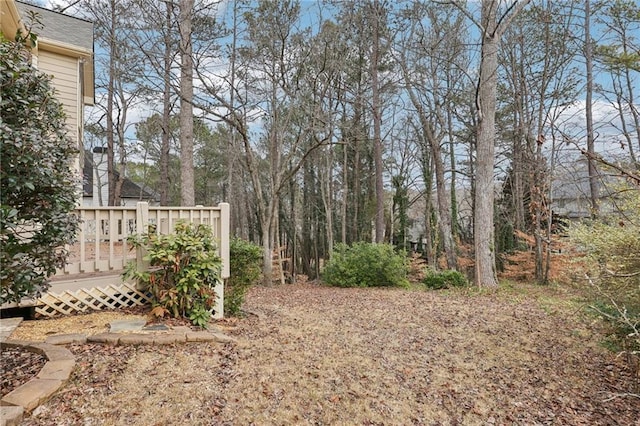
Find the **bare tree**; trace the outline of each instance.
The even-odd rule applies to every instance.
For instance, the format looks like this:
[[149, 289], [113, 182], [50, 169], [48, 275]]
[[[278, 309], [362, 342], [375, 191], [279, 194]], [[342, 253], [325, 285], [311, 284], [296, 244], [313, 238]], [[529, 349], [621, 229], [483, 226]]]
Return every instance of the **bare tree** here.
[[637, 103], [638, 81], [636, 77], [640, 71], [640, 40], [636, 35], [639, 28], [640, 4], [629, 0], [616, 0], [606, 3], [599, 14], [595, 17], [597, 23], [605, 27], [605, 33], [595, 48], [595, 58], [610, 76], [611, 80], [611, 88], [602, 87], [598, 89], [615, 108], [618, 115], [620, 138], [619, 142], [622, 150], [628, 151], [630, 160], [640, 171], [640, 109]]
[[105, 62], [98, 66], [97, 85], [98, 91], [95, 111], [99, 111], [99, 116], [90, 118], [95, 120], [103, 130], [106, 139], [107, 151], [108, 205], [121, 205], [120, 195], [126, 172], [128, 149], [127, 132], [130, 125], [128, 113], [130, 109], [142, 100], [144, 89], [134, 81], [136, 76], [141, 74], [141, 61], [139, 49], [134, 47], [130, 37], [133, 25], [130, 18], [124, 11], [134, 6], [130, 0], [105, 0], [93, 2], [84, 2], [83, 8], [95, 24], [96, 41], [108, 54], [96, 60]]
[[150, 91], [162, 93], [161, 134], [161, 144], [158, 162], [160, 177], [158, 190], [160, 197], [160, 204], [164, 206], [169, 205], [169, 190], [170, 174], [169, 169], [172, 132], [170, 128], [170, 122], [177, 90], [174, 86], [173, 68], [177, 66], [175, 58], [178, 52], [179, 35], [175, 28], [177, 20], [175, 13], [175, 5], [173, 1], [138, 0], [138, 12], [141, 18], [137, 22], [137, 29], [132, 35], [139, 45], [148, 46], [140, 51], [145, 55], [145, 72], [139, 76]]
[[513, 237], [513, 229], [534, 234], [535, 276], [538, 283], [546, 283], [548, 279], [548, 270], [544, 268], [544, 255], [550, 256], [550, 228], [544, 228], [544, 223], [551, 223], [550, 201], [548, 197], [552, 176], [542, 148], [548, 146], [546, 135], [552, 117], [577, 96], [577, 73], [574, 64], [576, 50], [570, 49], [571, 27], [575, 18], [575, 3], [567, 2], [560, 5], [552, 1], [540, 1], [515, 19], [507, 31], [500, 51], [501, 67], [504, 82], [501, 86], [500, 97], [503, 114], [501, 134], [503, 140], [509, 141], [505, 155], [510, 159], [509, 170], [503, 190], [501, 221], [508, 226], [503, 226], [503, 241]]
[[499, 13], [500, 0], [482, 0], [480, 21], [468, 13], [466, 7], [459, 2], [454, 2], [476, 25], [481, 33], [481, 55], [478, 79], [476, 102], [476, 111], [478, 120], [477, 135], [474, 220], [475, 282], [478, 286], [494, 287], [498, 285], [496, 271], [494, 216], [494, 199], [495, 123], [497, 85], [498, 49], [501, 37], [514, 17], [528, 4], [531, 0], [517, 0], [509, 4], [503, 12]]
[[192, 19], [194, 0], [180, 0], [180, 8], [179, 15], [181, 68], [180, 85], [180, 139], [181, 173], [181, 204], [186, 207], [195, 205], [193, 149], [193, 82], [194, 68], [192, 37]]
[[[280, 238], [278, 217], [282, 195], [310, 153], [327, 142], [323, 139], [307, 145], [311, 133], [318, 124], [318, 120], [307, 103], [298, 102], [300, 84], [306, 71], [304, 64], [310, 55], [305, 43], [304, 30], [298, 29], [300, 6], [293, 2], [265, 2], [259, 4], [252, 13], [243, 15], [247, 29], [246, 45], [239, 51], [239, 60], [243, 62], [242, 79], [237, 79], [237, 87], [228, 87], [228, 78], [219, 79], [206, 72], [206, 67], [195, 67], [204, 90], [198, 106], [234, 128], [242, 142], [244, 164], [248, 173], [255, 202], [256, 215], [260, 225], [260, 237], [263, 249], [263, 272], [265, 284], [272, 285], [273, 273], [272, 257]], [[262, 118], [262, 131], [258, 140], [254, 141], [248, 129], [248, 120]], [[258, 112], [252, 119], [243, 113], [243, 108], [251, 107]], [[229, 90], [234, 91], [238, 105], [230, 105]], [[241, 93], [239, 86], [243, 89], [243, 99], [239, 99]]]
[[595, 161], [592, 159], [595, 154], [595, 140], [593, 120], [593, 54], [591, 27], [591, 0], [585, 0], [585, 7], [584, 16], [585, 20], [584, 27], [584, 49], [586, 80], [586, 102], [585, 106], [587, 139], [588, 165], [591, 211], [592, 217], [597, 217], [599, 208], [598, 203], [599, 194], [598, 185], [598, 173]]
[[379, 0], [374, 0], [373, 4], [369, 7], [371, 30], [371, 38], [372, 44], [370, 54], [370, 69], [372, 92], [372, 109], [374, 133], [373, 137], [374, 151], [375, 177], [376, 211], [375, 218], [375, 243], [382, 243], [384, 239], [384, 192], [382, 162], [382, 148], [381, 131], [382, 111], [380, 95], [380, 86], [378, 74], [382, 52], [384, 48], [381, 44], [382, 41], [381, 20], [386, 17], [385, 6], [381, 5]]
[[[422, 138], [427, 144], [435, 175], [439, 236], [443, 246], [448, 269], [457, 269], [457, 257], [454, 237], [453, 224], [455, 220], [451, 204], [451, 190], [448, 190], [445, 174], [445, 158], [443, 147], [445, 136], [452, 137], [452, 133], [445, 108], [450, 107], [450, 99], [454, 97], [454, 87], [442, 76], [451, 75], [458, 69], [465, 67], [461, 38], [464, 33], [462, 26], [462, 17], [452, 14], [452, 8], [444, 9], [442, 5], [426, 7], [416, 4], [407, 24], [401, 46], [397, 48], [397, 60], [401, 68], [407, 94], [414, 108], [421, 127]], [[426, 24], [423, 18], [424, 13], [428, 17]], [[455, 188], [455, 183], [452, 179], [450, 185]]]

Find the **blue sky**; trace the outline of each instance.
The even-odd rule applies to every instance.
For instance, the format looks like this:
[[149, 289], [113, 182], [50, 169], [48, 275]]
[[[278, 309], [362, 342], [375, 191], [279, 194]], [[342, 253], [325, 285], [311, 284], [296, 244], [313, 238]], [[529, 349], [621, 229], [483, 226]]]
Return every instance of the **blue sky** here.
[[[617, 129], [609, 123], [615, 120], [615, 112], [611, 104], [601, 97], [597, 96], [593, 105], [595, 121], [598, 125], [598, 140], [601, 150], [616, 149], [616, 145], [609, 142], [615, 136]], [[563, 115], [569, 125], [575, 131], [576, 137], [583, 138], [584, 118], [585, 102], [583, 98], [577, 100]], [[301, 20], [301, 25], [307, 25], [317, 28], [317, 22], [314, 22], [321, 8], [325, 17], [331, 15], [330, 8], [321, 6], [320, 2], [309, 0], [305, 0], [301, 2], [303, 14], [307, 14]], [[148, 105], [141, 105], [131, 110], [131, 122], [137, 122], [155, 111]], [[54, 5], [63, 6], [68, 4], [70, 0], [40, 0], [41, 6], [50, 7]], [[596, 71], [595, 82], [606, 86], [611, 85], [607, 74]], [[219, 11], [227, 16], [230, 15], [227, 9], [232, 2], [223, 0], [218, 6]], [[640, 23], [633, 35], [640, 41]], [[470, 30], [471, 38], [477, 37], [477, 32], [471, 25]], [[96, 55], [100, 55], [100, 51], [96, 50]], [[640, 0], [636, 0], [636, 4], [640, 4]], [[96, 61], [96, 66], [99, 66], [99, 61]], [[594, 30], [598, 29], [595, 23]], [[636, 74], [636, 80], [640, 79]], [[636, 81], [638, 87], [640, 82]], [[68, 13], [74, 10], [69, 9]]]

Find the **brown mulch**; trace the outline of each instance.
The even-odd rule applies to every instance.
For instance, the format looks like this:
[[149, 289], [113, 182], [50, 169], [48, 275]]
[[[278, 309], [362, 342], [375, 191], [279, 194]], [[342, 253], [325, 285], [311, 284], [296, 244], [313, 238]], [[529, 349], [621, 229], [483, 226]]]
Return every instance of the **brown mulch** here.
[[45, 356], [25, 350], [19, 347], [14, 348], [3, 346], [1, 350], [0, 375], [0, 391], [1, 397], [3, 397], [21, 385], [29, 381], [37, 375], [47, 361]]
[[437, 292], [393, 289], [339, 289], [309, 284], [251, 288], [245, 307], [249, 313], [245, 319], [220, 323], [239, 342], [235, 345], [197, 344], [150, 346], [69, 345], [78, 362], [70, 382], [50, 400], [24, 421], [23, 425], [206, 425], [463, 424], [524, 424], [635, 425], [640, 417], [640, 399], [636, 398], [638, 382], [620, 359], [600, 346], [601, 336], [596, 325], [582, 318], [574, 293], [559, 287], [510, 286], [495, 292], [461, 290]]

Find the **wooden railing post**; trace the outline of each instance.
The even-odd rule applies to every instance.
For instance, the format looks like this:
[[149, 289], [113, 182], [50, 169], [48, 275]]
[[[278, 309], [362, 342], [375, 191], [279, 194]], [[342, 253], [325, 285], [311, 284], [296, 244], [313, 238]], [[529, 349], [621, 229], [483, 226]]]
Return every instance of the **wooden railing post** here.
[[[149, 233], [149, 204], [146, 202], [138, 202], [136, 206], [136, 232], [138, 235], [147, 234]], [[138, 247], [136, 253], [137, 269], [140, 271], [148, 268], [148, 262], [144, 261], [144, 257], [147, 253], [145, 249]]]
[[218, 222], [219, 229], [217, 231], [219, 238], [219, 252], [222, 262], [222, 268], [221, 281], [214, 290], [216, 294], [216, 309], [214, 314], [214, 318], [219, 319], [223, 318], [224, 312], [224, 282], [230, 275], [229, 236], [229, 210], [230, 208], [228, 203], [220, 203], [218, 206], [220, 210], [220, 219]]
[[230, 275], [229, 250], [230, 229], [229, 231], [230, 221], [230, 207], [229, 203], [219, 203], [220, 213], [219, 229], [220, 243], [220, 253], [223, 263], [222, 277], [227, 279]]

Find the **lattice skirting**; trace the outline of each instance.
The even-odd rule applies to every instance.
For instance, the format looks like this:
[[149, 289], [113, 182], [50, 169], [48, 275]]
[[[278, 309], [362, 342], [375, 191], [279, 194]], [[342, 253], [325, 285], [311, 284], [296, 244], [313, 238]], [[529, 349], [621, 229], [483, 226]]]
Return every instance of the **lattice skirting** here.
[[129, 307], [151, 303], [150, 297], [146, 294], [136, 289], [135, 285], [124, 283], [120, 285], [112, 285], [102, 288], [97, 287], [77, 290], [78, 291], [66, 291], [62, 293], [47, 293], [41, 296], [37, 301], [35, 309], [37, 315], [52, 317], [58, 315], [67, 315], [90, 311], [108, 309], [116, 309]]

